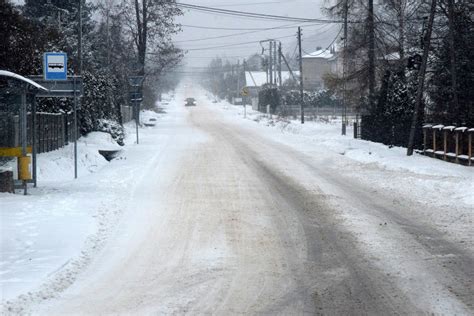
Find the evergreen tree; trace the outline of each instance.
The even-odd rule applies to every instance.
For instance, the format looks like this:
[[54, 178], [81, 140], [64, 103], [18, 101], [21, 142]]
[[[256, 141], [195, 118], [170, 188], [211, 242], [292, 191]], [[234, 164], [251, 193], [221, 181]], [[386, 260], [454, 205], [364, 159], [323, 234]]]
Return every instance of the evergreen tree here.
[[453, 97], [454, 88], [452, 84], [450, 46], [446, 28], [444, 28], [444, 35], [438, 48], [434, 52], [433, 75], [430, 80], [431, 86], [429, 93], [431, 100], [429, 107], [434, 122], [462, 126], [474, 127], [474, 67], [473, 63], [474, 57], [474, 25], [468, 4], [460, 2], [455, 6], [454, 23], [454, 47], [456, 55], [456, 62], [455, 69], [457, 72], [458, 82], [457, 82], [458, 106], [456, 106]]

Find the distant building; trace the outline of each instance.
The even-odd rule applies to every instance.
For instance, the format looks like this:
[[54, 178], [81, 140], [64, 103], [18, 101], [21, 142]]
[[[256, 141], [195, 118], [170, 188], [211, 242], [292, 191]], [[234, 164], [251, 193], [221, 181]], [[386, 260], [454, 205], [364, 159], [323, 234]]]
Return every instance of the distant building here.
[[302, 56], [303, 78], [304, 89], [316, 90], [323, 89], [324, 85], [323, 78], [325, 74], [330, 73], [342, 73], [342, 69], [341, 58], [338, 58], [338, 54], [336, 53], [334, 49], [329, 50], [325, 49], [320, 49], [312, 53]]
[[[248, 87], [250, 91], [256, 91], [265, 84], [268, 83], [268, 77], [266, 72], [264, 71], [246, 71], [245, 74], [245, 86], [247, 86]], [[281, 74], [282, 78], [282, 82], [284, 83], [288, 80], [292, 79], [291, 73], [288, 71], [282, 71]], [[299, 78], [299, 71], [293, 71], [293, 75], [295, 76], [297, 81]]]
[[[251, 103], [254, 110], [258, 110], [258, 93], [262, 86], [269, 82], [268, 74], [264, 71], [245, 71], [245, 85], [249, 93], [248, 97]], [[283, 84], [288, 80], [293, 79], [289, 71], [282, 71], [281, 73], [282, 79]], [[293, 75], [295, 76], [297, 81], [299, 78], [299, 71], [293, 71]]]

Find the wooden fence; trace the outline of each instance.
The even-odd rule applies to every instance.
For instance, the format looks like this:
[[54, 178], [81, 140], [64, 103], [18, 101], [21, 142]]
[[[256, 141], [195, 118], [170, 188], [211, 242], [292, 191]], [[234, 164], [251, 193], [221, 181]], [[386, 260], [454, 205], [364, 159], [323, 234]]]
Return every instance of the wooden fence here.
[[468, 165], [474, 165], [473, 149], [474, 137], [474, 128], [438, 125], [427, 124], [423, 126], [423, 153], [426, 155], [452, 162]]

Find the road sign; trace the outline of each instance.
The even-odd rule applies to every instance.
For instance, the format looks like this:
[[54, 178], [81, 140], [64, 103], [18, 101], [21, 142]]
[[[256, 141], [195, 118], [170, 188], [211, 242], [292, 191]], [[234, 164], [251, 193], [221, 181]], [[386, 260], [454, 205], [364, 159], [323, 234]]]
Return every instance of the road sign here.
[[142, 93], [140, 92], [130, 92], [130, 100], [133, 101], [141, 101], [142, 99]]
[[44, 54], [44, 80], [67, 80], [67, 53], [50, 52]]
[[142, 76], [130, 76], [128, 77], [129, 81], [129, 84], [133, 87], [141, 87], [141, 86], [143, 82], [144, 77]]
[[242, 96], [248, 96], [249, 94], [249, 92], [247, 87], [243, 87], [245, 88], [242, 88], [241, 93]]
[[78, 76], [74, 77], [70, 77], [65, 80], [61, 81], [56, 81], [46, 80], [39, 76], [30, 76], [29, 78], [48, 89], [48, 91], [40, 91], [36, 93], [36, 97], [65, 97], [69, 98], [80, 97], [83, 95], [83, 89], [82, 78]]

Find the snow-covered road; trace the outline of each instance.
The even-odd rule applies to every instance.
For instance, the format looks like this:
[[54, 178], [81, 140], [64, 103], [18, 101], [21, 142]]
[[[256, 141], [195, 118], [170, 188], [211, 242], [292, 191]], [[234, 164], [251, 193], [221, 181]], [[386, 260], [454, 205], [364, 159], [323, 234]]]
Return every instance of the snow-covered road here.
[[[54, 300], [45, 302], [36, 312], [43, 314], [186, 314], [357, 314], [473, 314], [473, 258], [471, 244], [461, 247], [453, 236], [442, 233], [435, 223], [419, 214], [424, 202], [393, 191], [387, 191], [380, 182], [369, 183], [349, 174], [345, 157], [336, 154], [310, 155], [267, 135], [264, 128], [238, 123], [204, 98], [199, 98], [197, 107], [168, 113], [173, 116], [158, 127], [157, 131], [168, 135], [165, 146], [143, 165], [143, 178], [130, 194], [123, 218], [115, 234], [73, 285]], [[197, 91], [188, 88], [188, 96], [196, 96]]]
[[[418, 157], [404, 161], [400, 155], [372, 143], [358, 141], [344, 145], [350, 138], [336, 138], [331, 134], [307, 138], [241, 118], [241, 110], [224, 103], [212, 104], [200, 89], [189, 85], [168, 108], [155, 127], [142, 130], [141, 144], [126, 146], [123, 155], [102, 168], [73, 182], [45, 182], [30, 198], [3, 196], [2, 204], [12, 209], [2, 213], [5, 219], [39, 208], [42, 218], [54, 220], [47, 225], [34, 220], [41, 247], [34, 246], [39, 240], [27, 232], [14, 234], [15, 224], [2, 237], [2, 250], [23, 262], [19, 267], [14, 260], [2, 260], [2, 267], [9, 279], [2, 279], [2, 293], [8, 300], [5, 312], [49, 315], [166, 314], [330, 314], [335, 315], [358, 314], [472, 314], [474, 298], [473, 280], [472, 199], [451, 187], [456, 181], [469, 190], [472, 169]], [[198, 98], [198, 107], [185, 108], [182, 101], [188, 96]], [[62, 252], [54, 257], [44, 257], [43, 251]], [[27, 248], [14, 251], [24, 241], [33, 242]], [[40, 265], [32, 263], [28, 258], [47, 263]], [[317, 131], [323, 134], [326, 127], [322, 124]], [[94, 157], [95, 148], [84, 156]], [[56, 213], [66, 218], [54, 221]], [[262, 121], [258, 113], [249, 117]], [[285, 130], [297, 128], [289, 123]], [[64, 202], [74, 211], [68, 212]]]

